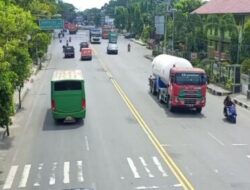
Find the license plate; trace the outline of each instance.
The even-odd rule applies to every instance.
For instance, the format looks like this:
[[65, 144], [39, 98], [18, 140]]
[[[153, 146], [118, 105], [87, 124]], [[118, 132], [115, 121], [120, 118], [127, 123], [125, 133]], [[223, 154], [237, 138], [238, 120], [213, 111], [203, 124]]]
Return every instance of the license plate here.
[[188, 104], [185, 106], [190, 107], [194, 107], [194, 105], [192, 104]]
[[66, 121], [70, 121], [74, 119], [70, 116], [69, 116], [65, 118]]

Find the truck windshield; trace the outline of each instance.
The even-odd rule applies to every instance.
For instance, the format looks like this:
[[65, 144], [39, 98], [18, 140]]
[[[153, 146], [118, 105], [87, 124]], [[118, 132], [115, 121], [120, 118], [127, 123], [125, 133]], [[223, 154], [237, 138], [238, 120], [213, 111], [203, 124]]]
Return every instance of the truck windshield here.
[[102, 34], [98, 33], [93, 34], [92, 32], [91, 36], [94, 37], [100, 37], [101, 35]]
[[175, 78], [175, 82], [176, 84], [185, 85], [202, 85], [206, 84], [206, 79], [205, 74], [201, 73], [177, 73]]

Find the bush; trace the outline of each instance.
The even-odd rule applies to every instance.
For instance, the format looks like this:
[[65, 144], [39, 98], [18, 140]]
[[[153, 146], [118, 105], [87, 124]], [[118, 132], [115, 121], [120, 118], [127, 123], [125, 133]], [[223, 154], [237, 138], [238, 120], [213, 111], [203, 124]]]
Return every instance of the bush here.
[[250, 70], [250, 58], [248, 58], [244, 60], [241, 64], [241, 72], [245, 74], [249, 74]]

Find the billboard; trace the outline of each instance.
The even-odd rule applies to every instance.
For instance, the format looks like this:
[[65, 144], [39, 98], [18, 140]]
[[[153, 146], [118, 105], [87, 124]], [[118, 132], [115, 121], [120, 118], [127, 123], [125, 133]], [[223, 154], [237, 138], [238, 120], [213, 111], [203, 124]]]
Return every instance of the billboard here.
[[159, 35], [164, 35], [165, 18], [164, 16], [155, 16], [155, 22], [156, 34]]

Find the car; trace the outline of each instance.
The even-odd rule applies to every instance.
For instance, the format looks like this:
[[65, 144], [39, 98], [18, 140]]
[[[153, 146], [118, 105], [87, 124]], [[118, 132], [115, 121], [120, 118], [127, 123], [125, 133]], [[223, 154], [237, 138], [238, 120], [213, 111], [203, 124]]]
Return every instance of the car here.
[[75, 57], [75, 53], [74, 48], [73, 46], [64, 46], [63, 51], [64, 52], [64, 56], [65, 58], [70, 57], [74, 58]]
[[80, 45], [80, 52], [82, 48], [89, 48], [89, 43], [87, 42], [81, 42]]
[[127, 39], [131, 38], [135, 38], [136, 34], [135, 36], [135, 33], [127, 33], [123, 36]]
[[112, 54], [110, 53], [117, 54], [118, 54], [118, 47], [116, 43], [108, 43], [107, 50], [107, 54]]

